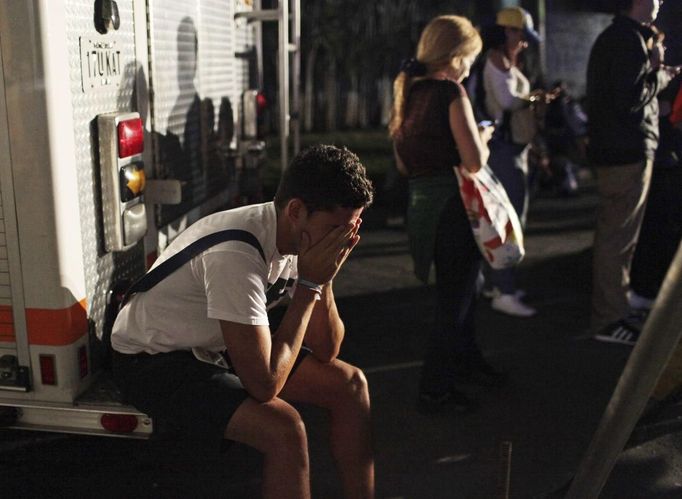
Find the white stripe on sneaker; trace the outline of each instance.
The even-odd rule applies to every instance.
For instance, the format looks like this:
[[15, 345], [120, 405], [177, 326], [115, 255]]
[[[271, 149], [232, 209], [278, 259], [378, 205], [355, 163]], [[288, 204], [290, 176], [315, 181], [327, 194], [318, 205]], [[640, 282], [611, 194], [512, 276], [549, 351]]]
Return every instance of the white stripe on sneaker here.
[[596, 334], [594, 338], [600, 341], [630, 345], [634, 345], [639, 337], [638, 331], [632, 329], [626, 325], [620, 324], [609, 333], [605, 332]]

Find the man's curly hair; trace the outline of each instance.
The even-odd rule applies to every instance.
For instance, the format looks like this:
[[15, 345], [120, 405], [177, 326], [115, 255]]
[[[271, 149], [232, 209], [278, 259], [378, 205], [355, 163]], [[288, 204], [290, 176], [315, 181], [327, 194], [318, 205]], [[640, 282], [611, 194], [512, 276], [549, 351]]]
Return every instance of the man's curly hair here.
[[367, 176], [365, 167], [361, 163], [357, 155], [345, 148], [320, 144], [305, 149], [296, 156], [282, 176], [275, 198], [275, 204], [278, 210], [283, 209], [289, 200], [295, 198], [301, 199], [309, 212], [320, 211], [333, 211], [336, 207], [349, 208], [366, 208], [372, 203], [374, 193], [372, 184]]

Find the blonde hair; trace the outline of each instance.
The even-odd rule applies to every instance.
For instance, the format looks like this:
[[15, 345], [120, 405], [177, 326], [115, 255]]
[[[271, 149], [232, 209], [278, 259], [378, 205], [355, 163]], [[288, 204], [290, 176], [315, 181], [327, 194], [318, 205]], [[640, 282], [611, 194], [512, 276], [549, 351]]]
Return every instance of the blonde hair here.
[[431, 20], [422, 32], [417, 48], [416, 60], [426, 67], [426, 74], [422, 76], [410, 76], [402, 70], [394, 80], [393, 107], [389, 127], [389, 135], [394, 138], [404, 121], [405, 104], [409, 90], [413, 83], [429, 76], [445, 68], [452, 63], [453, 58], [463, 59], [481, 51], [482, 43], [481, 37], [469, 20], [463, 17], [454, 15], [438, 16]]

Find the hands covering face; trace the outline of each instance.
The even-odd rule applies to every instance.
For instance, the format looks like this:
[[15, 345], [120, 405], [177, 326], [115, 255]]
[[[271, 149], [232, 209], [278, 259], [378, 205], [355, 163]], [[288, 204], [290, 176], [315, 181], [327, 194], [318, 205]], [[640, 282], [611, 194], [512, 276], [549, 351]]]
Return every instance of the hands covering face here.
[[361, 218], [355, 218], [348, 223], [336, 226], [328, 232], [318, 241], [313, 244], [310, 234], [306, 231], [302, 231], [298, 257], [298, 270], [300, 278], [323, 285], [331, 281], [336, 275], [350, 253], [360, 240], [358, 232], [362, 222]]

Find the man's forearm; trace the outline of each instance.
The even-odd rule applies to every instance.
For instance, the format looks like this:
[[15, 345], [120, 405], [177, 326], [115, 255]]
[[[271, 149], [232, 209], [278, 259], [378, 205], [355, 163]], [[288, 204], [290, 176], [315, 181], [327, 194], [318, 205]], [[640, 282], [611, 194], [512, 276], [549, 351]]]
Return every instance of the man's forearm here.
[[334, 296], [332, 286], [332, 281], [324, 286], [321, 300], [318, 301], [313, 312], [305, 339], [306, 344], [311, 348], [316, 358], [323, 361], [330, 361], [338, 355], [345, 333], [345, 327], [339, 315]]
[[327, 320], [328, 324], [330, 341], [337, 354], [343, 340], [345, 333], [345, 326], [339, 315], [335, 299], [331, 281], [325, 288], [323, 295], [323, 300], [327, 313]]
[[279, 326], [272, 336], [272, 348], [270, 358], [270, 368], [274, 385], [275, 395], [279, 393], [284, 385], [298, 355], [316, 303], [316, 292], [299, 286], [296, 290]]
[[249, 394], [258, 401], [265, 402], [271, 400], [279, 394], [286, 382], [298, 355], [316, 302], [317, 295], [313, 290], [302, 288], [296, 290], [277, 330], [273, 332], [268, 326], [242, 324], [221, 320], [220, 323], [226, 348], [230, 355], [235, 370]]

